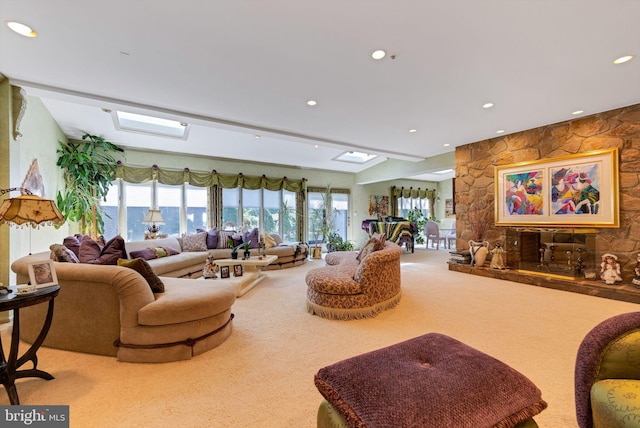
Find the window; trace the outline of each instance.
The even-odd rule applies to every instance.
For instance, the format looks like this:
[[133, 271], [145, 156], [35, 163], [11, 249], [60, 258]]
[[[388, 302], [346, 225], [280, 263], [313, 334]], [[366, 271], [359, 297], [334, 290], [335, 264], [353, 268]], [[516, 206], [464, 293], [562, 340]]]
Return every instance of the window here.
[[106, 240], [108, 240], [118, 235], [118, 220], [119, 222], [118, 213], [120, 188], [117, 184], [111, 186], [108, 191], [106, 198], [106, 201], [100, 201], [103, 208], [103, 217], [104, 225], [103, 234]]
[[157, 194], [157, 204], [154, 204], [161, 212], [166, 225], [161, 226], [162, 233], [176, 236], [180, 236], [180, 213], [182, 190], [182, 186], [169, 186], [157, 184], [156, 190]]
[[144, 240], [144, 233], [147, 229], [147, 225], [141, 224], [148, 210], [152, 205], [151, 190], [151, 183], [139, 184], [126, 183], [124, 186], [124, 196], [126, 211], [126, 237], [127, 241]]
[[281, 192], [275, 191], [264, 190], [264, 200], [263, 204], [264, 208], [264, 213], [263, 228], [266, 233], [276, 233], [281, 234], [280, 227], [280, 208]]
[[430, 203], [428, 198], [406, 198], [402, 197], [397, 199], [398, 207], [398, 216], [405, 218], [408, 218], [409, 212], [415, 208], [421, 210], [424, 215], [427, 219], [431, 217]]
[[262, 193], [262, 189], [254, 190], [242, 189], [242, 198], [241, 202], [242, 206], [242, 227], [249, 231], [250, 231], [254, 228], [259, 228], [260, 224], [261, 197]]
[[187, 233], [195, 233], [197, 228], [201, 229], [208, 230], [207, 199], [208, 188], [189, 186], [191, 185], [185, 185], [186, 193], [186, 201]]
[[240, 223], [239, 212], [240, 203], [239, 192], [239, 188], [234, 188], [230, 189], [222, 189], [223, 201], [223, 206], [222, 225], [218, 228], [224, 228], [228, 225], [234, 228]]
[[281, 235], [284, 241], [292, 242], [297, 241], [297, 229], [296, 206], [296, 193], [284, 190], [283, 189], [282, 195], [281, 214], [282, 218], [281, 222], [282, 230]]

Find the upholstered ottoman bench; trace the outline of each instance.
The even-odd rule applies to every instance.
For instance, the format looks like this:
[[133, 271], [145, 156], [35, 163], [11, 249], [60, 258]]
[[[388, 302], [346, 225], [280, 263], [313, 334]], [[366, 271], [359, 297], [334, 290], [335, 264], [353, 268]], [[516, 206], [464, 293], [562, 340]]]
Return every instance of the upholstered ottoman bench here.
[[342, 361], [319, 370], [315, 377], [315, 385], [325, 399], [318, 412], [318, 427], [412, 427], [433, 428], [538, 427], [532, 417], [547, 407], [539, 389], [526, 377], [498, 360], [445, 335], [431, 333], [388, 347]]

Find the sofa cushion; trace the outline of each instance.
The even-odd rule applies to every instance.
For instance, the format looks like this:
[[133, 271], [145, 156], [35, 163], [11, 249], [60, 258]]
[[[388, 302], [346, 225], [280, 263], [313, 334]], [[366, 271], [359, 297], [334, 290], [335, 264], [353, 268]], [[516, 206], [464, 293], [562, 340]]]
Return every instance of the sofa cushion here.
[[171, 278], [166, 278], [168, 292], [157, 296], [155, 301], [145, 306], [138, 311], [138, 323], [147, 326], [157, 326], [184, 323], [208, 318], [227, 311], [233, 304], [236, 298], [235, 289], [228, 283], [224, 281], [211, 281]]
[[[206, 244], [208, 249], [214, 249], [218, 247], [218, 237], [219, 233], [217, 227], [213, 226], [208, 232], [207, 230]], [[195, 230], [198, 232], [203, 232], [206, 230], [200, 229]]]
[[71, 236], [65, 237], [63, 241], [63, 245], [70, 250], [78, 257], [79, 255], [79, 249], [82, 238], [82, 235], [78, 235], [76, 236]]
[[335, 408], [350, 426], [411, 426], [449, 428], [460, 427], [513, 427], [529, 419], [547, 407], [539, 389], [526, 377], [500, 361], [452, 338], [441, 334], [432, 333], [345, 360], [319, 370], [315, 377], [315, 385], [328, 402]]
[[184, 234], [182, 238], [182, 250], [185, 252], [196, 252], [207, 251], [207, 243], [206, 245], [207, 232], [201, 232], [194, 234]]
[[96, 260], [100, 258], [101, 249], [97, 242], [89, 236], [84, 236], [81, 241], [79, 247], [79, 251], [78, 258], [81, 263], [89, 263]]
[[50, 257], [53, 261], [61, 262], [80, 263], [75, 253], [63, 245], [59, 244], [52, 244], [50, 247], [51, 252]]
[[154, 272], [146, 260], [139, 258], [131, 260], [122, 259], [122, 258], [117, 260], [118, 266], [122, 266], [130, 268], [135, 270], [143, 276], [149, 285], [151, 289], [154, 293], [164, 293], [164, 285], [162, 281]]
[[268, 235], [274, 240], [276, 245], [280, 245], [284, 242], [283, 241], [279, 234], [276, 233], [272, 233]]
[[362, 288], [361, 284], [353, 279], [353, 269], [344, 265], [335, 265], [333, 266], [327, 266], [310, 270], [306, 275], [305, 280], [309, 288], [321, 293], [337, 295], [354, 295], [362, 292]]

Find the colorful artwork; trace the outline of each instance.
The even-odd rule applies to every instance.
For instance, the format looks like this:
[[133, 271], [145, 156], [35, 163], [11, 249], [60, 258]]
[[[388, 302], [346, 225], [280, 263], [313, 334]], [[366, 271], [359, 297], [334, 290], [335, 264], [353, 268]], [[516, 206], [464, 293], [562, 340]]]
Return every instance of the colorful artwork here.
[[371, 195], [369, 197], [369, 215], [388, 216], [389, 200], [389, 196]]
[[507, 174], [505, 177], [505, 193], [504, 198], [506, 206], [506, 210], [509, 215], [542, 215], [544, 212], [544, 207], [542, 195], [542, 186], [544, 175], [542, 170], [536, 170], [514, 174]]
[[551, 174], [551, 203], [553, 214], [561, 215], [572, 214], [589, 214], [594, 215], [598, 214], [600, 199], [599, 185], [600, 181], [600, 166], [597, 162], [592, 164], [578, 165], [570, 167], [553, 168], [550, 170]]
[[496, 166], [494, 171], [495, 183], [495, 224], [499, 226], [517, 226], [524, 225], [547, 226], [592, 227], [619, 227], [618, 159], [619, 155], [617, 147], [555, 158], [524, 162], [512, 165]]

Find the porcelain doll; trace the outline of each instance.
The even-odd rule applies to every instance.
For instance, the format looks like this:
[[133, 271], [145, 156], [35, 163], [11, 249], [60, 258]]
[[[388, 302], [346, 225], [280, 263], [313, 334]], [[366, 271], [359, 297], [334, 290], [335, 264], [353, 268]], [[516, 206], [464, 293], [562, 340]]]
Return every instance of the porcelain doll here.
[[620, 274], [620, 266], [618, 262], [618, 257], [613, 254], [607, 253], [602, 255], [601, 259], [602, 259], [601, 265], [600, 278], [605, 281], [605, 283], [610, 285], [614, 284], [618, 281], [622, 281]]
[[637, 261], [636, 265], [634, 269], [634, 277], [632, 281], [633, 284], [640, 287], [640, 252], [637, 256]]
[[209, 279], [217, 279], [217, 272], [219, 272], [219, 267], [215, 262], [215, 260], [213, 256], [209, 255], [207, 258], [205, 265], [203, 269], [203, 277]]
[[491, 267], [494, 269], [505, 269], [504, 256], [505, 251], [502, 247], [500, 243], [496, 243], [494, 247], [490, 252], [492, 256], [491, 263]]

